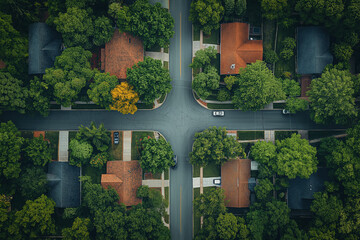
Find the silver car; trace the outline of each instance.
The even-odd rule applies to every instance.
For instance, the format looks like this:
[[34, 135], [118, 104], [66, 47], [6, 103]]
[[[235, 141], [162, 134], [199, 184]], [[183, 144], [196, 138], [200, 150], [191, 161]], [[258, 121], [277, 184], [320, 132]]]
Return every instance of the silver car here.
[[212, 114], [214, 117], [223, 117], [225, 114], [225, 112], [220, 110], [215, 110], [217, 111], [213, 111]]

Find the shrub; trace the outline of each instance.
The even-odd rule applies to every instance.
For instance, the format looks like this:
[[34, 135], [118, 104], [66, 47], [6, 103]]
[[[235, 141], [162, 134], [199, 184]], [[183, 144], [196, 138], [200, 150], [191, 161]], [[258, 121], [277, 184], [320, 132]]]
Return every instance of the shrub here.
[[333, 51], [335, 58], [340, 62], [348, 62], [350, 59], [353, 53], [353, 50], [350, 45], [346, 44], [334, 44]]
[[288, 59], [289, 61], [294, 54], [294, 51], [290, 49], [283, 49], [280, 53], [280, 55], [282, 59], [287, 61]]
[[106, 152], [101, 152], [103, 153], [99, 153], [93, 156], [90, 161], [90, 165], [93, 167], [99, 168], [103, 168], [101, 167], [107, 162], [109, 158], [109, 154]]
[[283, 49], [285, 48], [287, 49], [291, 49], [291, 50], [295, 49], [296, 45], [296, 42], [294, 38], [292, 38], [288, 37], [284, 39], [282, 43]]
[[265, 50], [264, 53], [264, 58], [265, 62], [269, 63], [270, 64], [276, 63], [279, 59], [275, 51], [273, 50]]
[[221, 89], [218, 94], [217, 97], [218, 100], [221, 101], [227, 101], [231, 99], [231, 95], [230, 95], [229, 91], [225, 90], [226, 89]]

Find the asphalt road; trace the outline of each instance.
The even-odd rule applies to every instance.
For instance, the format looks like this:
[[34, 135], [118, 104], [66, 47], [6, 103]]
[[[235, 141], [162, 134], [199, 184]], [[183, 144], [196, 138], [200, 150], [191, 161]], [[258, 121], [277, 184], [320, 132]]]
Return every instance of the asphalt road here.
[[76, 130], [81, 124], [87, 125], [92, 121], [99, 123], [103, 123], [108, 130], [156, 130], [162, 133], [171, 144], [174, 151], [178, 158], [178, 165], [175, 170], [171, 170], [170, 179], [170, 226], [172, 239], [192, 239], [192, 167], [189, 163], [188, 156], [192, 145], [195, 132], [203, 130], [211, 126], [225, 126], [229, 129], [236, 130], [311, 129], [334, 128], [330, 126], [316, 125], [311, 121], [307, 112], [294, 115], [282, 115], [280, 111], [261, 111], [255, 112], [225, 111], [225, 117], [212, 117], [210, 111], [202, 107], [194, 100], [191, 89], [191, 69], [187, 66], [191, 63], [192, 49], [192, 26], [188, 19], [191, 0], [170, 0], [170, 11], [175, 20], [175, 36], [171, 39], [170, 50], [170, 73], [173, 80], [172, 84], [173, 88], [166, 101], [160, 108], [150, 111], [139, 111], [132, 115], [123, 115], [117, 112], [101, 111], [52, 111], [48, 117], [34, 116], [5, 112], [0, 117], [0, 121], [12, 120], [20, 130]]

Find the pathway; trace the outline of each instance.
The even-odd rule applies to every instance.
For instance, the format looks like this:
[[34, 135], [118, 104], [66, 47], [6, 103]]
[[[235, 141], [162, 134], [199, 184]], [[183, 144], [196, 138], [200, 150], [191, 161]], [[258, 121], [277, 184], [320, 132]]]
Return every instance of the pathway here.
[[59, 143], [58, 154], [59, 152], [58, 160], [62, 162], [68, 162], [69, 152], [68, 150], [69, 146], [69, 131], [60, 131], [59, 134]]
[[[123, 131], [123, 161], [131, 161], [131, 147], [132, 135], [132, 131]], [[134, 160], [136, 160], [135, 158]]]
[[265, 141], [270, 142], [276, 143], [275, 142], [275, 131], [271, 130], [265, 130], [264, 133], [264, 137]]
[[[206, 178], [202, 178], [203, 182], [203, 187], [210, 187], [219, 186], [214, 184], [213, 185], [213, 180], [216, 179], [221, 179], [221, 177], [210, 177]], [[193, 188], [200, 188], [200, 186], [201, 178], [199, 177], [195, 178], [193, 178]]]

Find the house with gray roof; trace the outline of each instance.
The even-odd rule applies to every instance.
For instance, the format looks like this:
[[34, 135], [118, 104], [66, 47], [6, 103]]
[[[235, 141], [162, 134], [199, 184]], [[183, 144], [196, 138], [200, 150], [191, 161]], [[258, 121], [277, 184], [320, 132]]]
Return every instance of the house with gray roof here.
[[46, 68], [53, 67], [55, 58], [61, 54], [62, 39], [60, 33], [59, 33], [45, 23], [35, 23], [30, 25], [29, 30], [29, 61], [28, 74], [44, 74]]
[[325, 28], [316, 26], [310, 26], [306, 27], [297, 27], [297, 74], [321, 74], [325, 66], [333, 63], [333, 57], [330, 52], [330, 37]]
[[61, 208], [77, 207], [80, 206], [80, 182], [79, 178], [81, 174], [79, 167], [73, 166], [66, 162], [53, 161], [49, 163], [48, 168], [48, 172], [47, 177], [49, 188], [49, 197], [53, 199], [56, 203], [56, 207]]
[[325, 189], [324, 182], [329, 180], [329, 170], [326, 168], [318, 168], [317, 172], [312, 174], [309, 179], [302, 179], [298, 177], [294, 179], [290, 180], [288, 190], [288, 205], [290, 209], [295, 210], [309, 210], [313, 199], [314, 199], [313, 194], [317, 192], [323, 191]]

